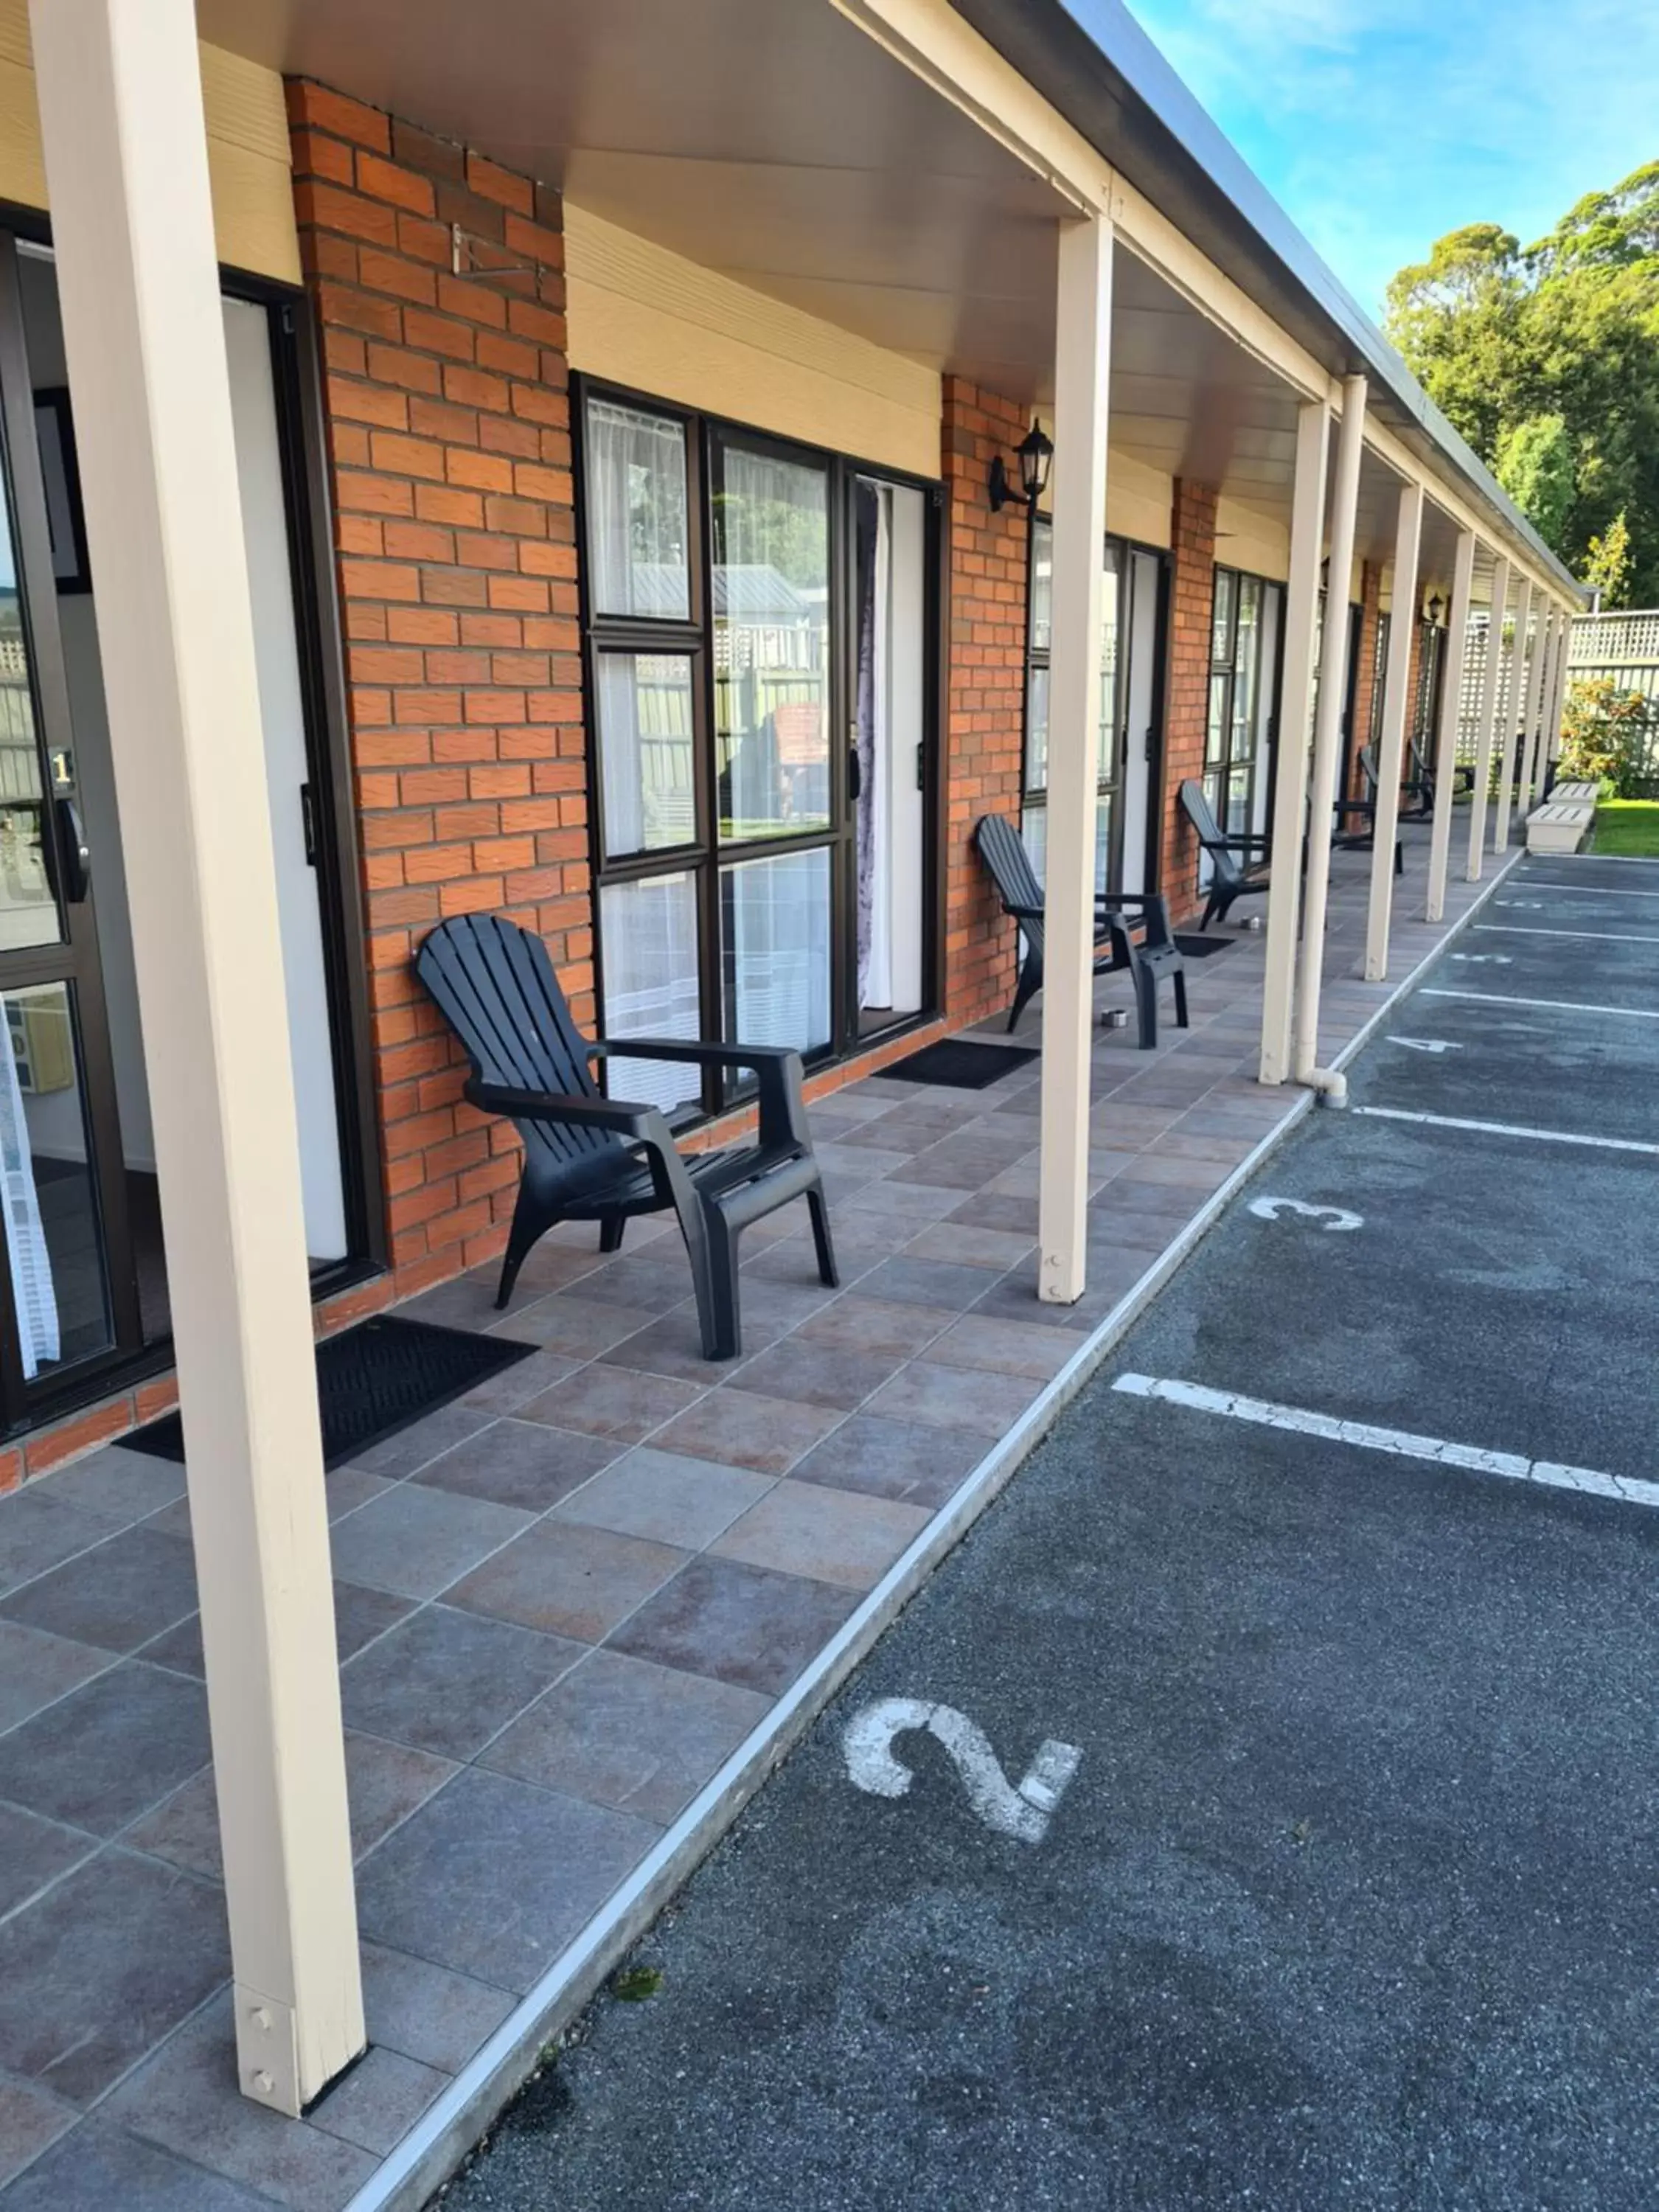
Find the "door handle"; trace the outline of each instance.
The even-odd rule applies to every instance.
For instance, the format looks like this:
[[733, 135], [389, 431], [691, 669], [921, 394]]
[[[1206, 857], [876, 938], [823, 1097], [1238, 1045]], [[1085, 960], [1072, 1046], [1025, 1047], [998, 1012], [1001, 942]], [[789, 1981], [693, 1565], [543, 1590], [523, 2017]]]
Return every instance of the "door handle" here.
[[848, 783], [849, 800], [855, 803], [860, 799], [862, 787], [862, 769], [860, 757], [857, 744], [849, 745], [848, 758]]
[[64, 796], [55, 801], [64, 868], [64, 895], [67, 903], [78, 904], [87, 900], [90, 882], [91, 855], [78, 805], [74, 799]]

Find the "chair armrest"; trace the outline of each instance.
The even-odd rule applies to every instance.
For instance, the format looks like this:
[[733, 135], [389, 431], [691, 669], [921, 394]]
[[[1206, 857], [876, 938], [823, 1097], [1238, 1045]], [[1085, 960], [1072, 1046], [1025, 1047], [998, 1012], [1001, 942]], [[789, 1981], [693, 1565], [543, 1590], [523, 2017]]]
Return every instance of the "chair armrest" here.
[[1374, 801], [1359, 799], [1356, 800], [1333, 800], [1331, 811], [1339, 816], [1358, 814], [1368, 819], [1374, 817], [1376, 809]]
[[597, 1097], [521, 1090], [471, 1079], [465, 1086], [464, 1096], [478, 1109], [507, 1117], [606, 1129], [634, 1142], [673, 1147], [661, 1110], [654, 1107]]
[[1034, 920], [1040, 921], [1044, 919], [1046, 908], [1042, 906], [1012, 901], [1005, 898], [1001, 902], [1005, 915], [1016, 921]]
[[758, 1079], [760, 1137], [763, 1146], [789, 1146], [811, 1149], [802, 1093], [803, 1072], [799, 1051], [793, 1048], [631, 1036], [593, 1042], [586, 1047], [592, 1057], [629, 1056], [702, 1066], [750, 1069]]
[[1271, 849], [1272, 838], [1265, 834], [1240, 833], [1228, 835], [1202, 842], [1204, 850], [1250, 851]]

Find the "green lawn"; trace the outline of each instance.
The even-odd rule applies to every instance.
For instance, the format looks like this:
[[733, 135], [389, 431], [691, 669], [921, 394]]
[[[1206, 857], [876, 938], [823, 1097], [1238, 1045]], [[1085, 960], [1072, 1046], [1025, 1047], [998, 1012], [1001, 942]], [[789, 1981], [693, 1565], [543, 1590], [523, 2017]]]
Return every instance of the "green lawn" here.
[[1618, 856], [1659, 857], [1659, 801], [1604, 799], [1599, 803], [1590, 851], [1597, 854]]

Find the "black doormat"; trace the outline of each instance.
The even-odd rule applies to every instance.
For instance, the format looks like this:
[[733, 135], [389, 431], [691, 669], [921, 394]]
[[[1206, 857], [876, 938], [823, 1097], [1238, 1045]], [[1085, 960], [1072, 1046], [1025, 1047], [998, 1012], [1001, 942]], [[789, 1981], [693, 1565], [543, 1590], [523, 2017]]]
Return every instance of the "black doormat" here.
[[1176, 933], [1175, 941], [1177, 948], [1185, 958], [1202, 958], [1231, 949], [1237, 939], [1205, 934]]
[[[316, 1357], [325, 1463], [331, 1468], [409, 1425], [529, 1355], [536, 1346], [393, 1316], [378, 1316], [319, 1344]], [[123, 1445], [182, 1463], [185, 1456], [180, 1417], [175, 1413], [121, 1438]]]
[[1014, 1072], [1018, 1068], [1040, 1056], [1035, 1049], [1005, 1044], [971, 1042], [952, 1038], [938, 1041], [881, 1072], [888, 1076], [920, 1084], [979, 1090]]

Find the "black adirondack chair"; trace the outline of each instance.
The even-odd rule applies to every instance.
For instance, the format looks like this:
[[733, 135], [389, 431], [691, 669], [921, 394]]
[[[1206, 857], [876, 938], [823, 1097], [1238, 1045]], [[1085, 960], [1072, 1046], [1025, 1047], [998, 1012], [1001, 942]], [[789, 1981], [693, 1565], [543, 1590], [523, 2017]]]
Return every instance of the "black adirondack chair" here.
[[[1413, 735], [1408, 740], [1411, 760], [1417, 777], [1428, 792], [1428, 811], [1432, 812], [1436, 784], [1431, 764], [1417, 737]], [[1475, 770], [1472, 763], [1455, 762], [1453, 769], [1453, 799], [1473, 793], [1475, 779]]]
[[[821, 1281], [832, 1287], [838, 1280], [820, 1171], [812, 1152], [802, 1098], [800, 1056], [791, 1048], [634, 1037], [591, 1043], [575, 1029], [544, 942], [502, 916], [457, 916], [434, 928], [419, 950], [417, 973], [463, 1043], [472, 1072], [464, 1095], [478, 1109], [510, 1117], [525, 1143], [524, 1165], [495, 1304], [505, 1308], [525, 1258], [545, 1231], [563, 1219], [597, 1221], [602, 1251], [617, 1251], [630, 1216], [673, 1209], [686, 1245], [706, 1358], [728, 1359], [740, 1352], [738, 1246], [742, 1229], [799, 1196], [807, 1198]], [[703, 1155], [682, 1155], [659, 1109], [601, 1096], [588, 1062], [609, 1054], [752, 1070], [758, 1080], [759, 1128], [755, 1143]]]
[[[1188, 1027], [1184, 965], [1169, 922], [1166, 904], [1159, 894], [1096, 894], [1096, 953], [1092, 971], [1097, 975], [1128, 970], [1135, 993], [1140, 1048], [1153, 1049], [1157, 1042], [1158, 983], [1167, 975], [1172, 982], [1177, 1027]], [[1012, 1031], [1027, 1004], [1043, 982], [1044, 897], [1018, 828], [1005, 817], [986, 816], [976, 823], [973, 842], [996, 888], [1004, 912], [1019, 923], [1025, 949], [1007, 1029]]]
[[1223, 923], [1232, 906], [1241, 896], [1265, 893], [1269, 890], [1269, 873], [1262, 860], [1250, 861], [1249, 855], [1267, 853], [1272, 841], [1262, 833], [1223, 833], [1200, 781], [1188, 778], [1180, 786], [1180, 800], [1201, 850], [1210, 859], [1212, 872], [1207, 901], [1200, 926], [1200, 933], [1207, 931], [1212, 920]]
[[[1435, 788], [1432, 777], [1424, 768], [1414, 741], [1410, 747], [1411, 763], [1417, 773], [1402, 780], [1401, 819], [1424, 819], [1433, 815]], [[1359, 759], [1370, 797], [1365, 803], [1374, 808], [1378, 787], [1377, 757], [1375, 745], [1368, 744], [1360, 748]]]

